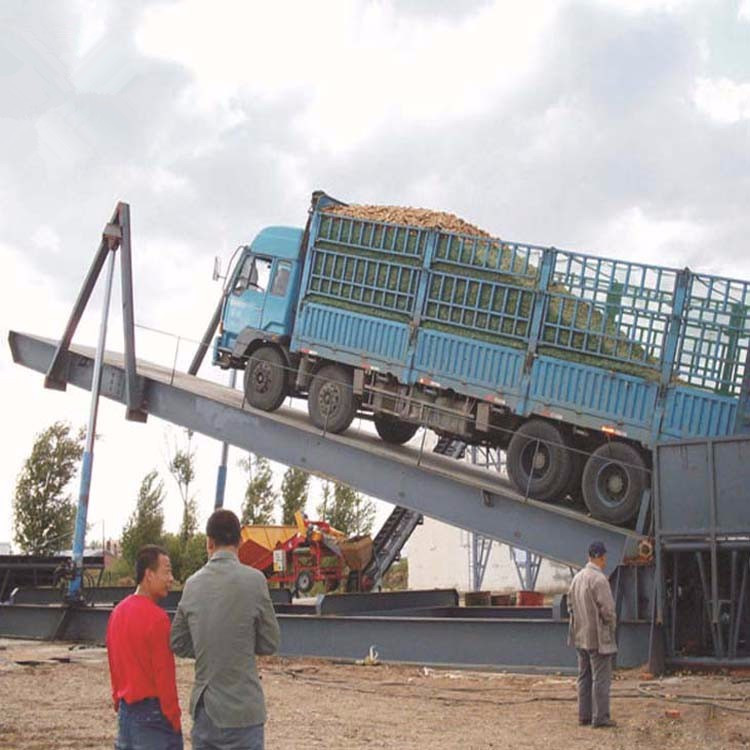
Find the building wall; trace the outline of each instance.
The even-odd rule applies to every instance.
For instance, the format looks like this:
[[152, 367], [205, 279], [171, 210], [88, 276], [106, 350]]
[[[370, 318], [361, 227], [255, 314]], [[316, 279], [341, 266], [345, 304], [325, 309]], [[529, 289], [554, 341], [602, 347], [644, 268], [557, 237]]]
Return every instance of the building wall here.
[[[423, 524], [417, 527], [409, 541], [407, 551], [408, 555], [409, 589], [455, 588], [462, 592], [471, 590], [469, 563], [469, 547], [471, 543], [471, 533], [426, 517]], [[482, 589], [503, 593], [518, 591], [521, 587], [508, 545], [493, 542], [483, 582]], [[560, 593], [566, 591], [571, 579], [570, 568], [544, 559], [539, 572], [536, 590], [546, 593]]]

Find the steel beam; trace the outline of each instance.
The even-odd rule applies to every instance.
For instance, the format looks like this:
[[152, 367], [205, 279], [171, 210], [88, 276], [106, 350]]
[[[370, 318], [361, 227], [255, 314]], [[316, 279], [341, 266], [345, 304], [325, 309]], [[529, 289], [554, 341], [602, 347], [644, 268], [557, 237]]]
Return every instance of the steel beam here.
[[362, 613], [375, 613], [405, 609], [414, 609], [436, 607], [457, 607], [459, 598], [457, 591], [452, 588], [442, 590], [429, 590], [399, 591], [375, 593], [357, 593], [320, 595], [316, 604], [316, 613], [322, 615], [348, 615]]
[[[639, 536], [632, 531], [608, 525], [571, 510], [523, 498], [515, 492], [508, 481], [489, 471], [405, 446], [391, 447], [373, 436], [350, 430], [343, 435], [324, 434], [307, 421], [307, 415], [289, 407], [270, 414], [246, 407], [241, 392], [139, 360], [138, 372], [143, 378], [150, 414], [279, 462], [346, 483], [364, 493], [406, 507], [442, 521], [523, 548], [547, 558], [578, 567], [592, 538], [603, 540], [608, 549], [608, 574], [626, 557], [636, 554]], [[55, 342], [11, 331], [8, 338], [15, 362], [45, 373], [56, 347]], [[101, 395], [120, 402], [125, 401], [125, 378], [121, 355], [107, 354]], [[87, 347], [71, 347], [69, 375], [70, 383], [86, 389], [91, 387], [93, 352]]]
[[[494, 619], [443, 617], [312, 616], [303, 614], [277, 614], [283, 636], [279, 655], [289, 657], [313, 657], [352, 660], [365, 657], [373, 646], [382, 661], [450, 666], [486, 667], [524, 671], [575, 671], [575, 650], [567, 646], [567, 623], [545, 619]], [[104, 642], [110, 608], [24, 605], [7, 605], [0, 608], [0, 636], [47, 640], [55, 638], [72, 641]], [[643, 664], [648, 656], [648, 623], [622, 623], [619, 633], [618, 666], [628, 668]]]
[[[62, 597], [59, 589], [52, 587], [24, 587], [16, 590], [11, 597], [11, 603], [17, 605], [57, 605], [61, 603]], [[84, 589], [84, 598], [88, 604], [107, 605], [115, 605], [134, 592], [133, 587], [115, 586], [103, 586]], [[169, 610], [175, 610], [181, 598], [181, 590], [175, 590], [170, 592], [159, 603], [162, 608]], [[292, 598], [290, 589], [269, 589], [274, 604], [291, 604]]]

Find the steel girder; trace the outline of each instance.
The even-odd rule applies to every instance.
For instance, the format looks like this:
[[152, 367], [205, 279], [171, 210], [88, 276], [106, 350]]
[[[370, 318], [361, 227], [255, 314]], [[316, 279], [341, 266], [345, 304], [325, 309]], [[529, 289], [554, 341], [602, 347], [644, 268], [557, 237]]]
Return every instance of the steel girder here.
[[[59, 589], [51, 587], [26, 587], [17, 589], [11, 598], [11, 603], [18, 605], [56, 605], [62, 603], [62, 597]], [[84, 589], [84, 598], [87, 604], [102, 605], [115, 605], [135, 591], [132, 587], [116, 586], [102, 586]], [[176, 609], [182, 594], [181, 590], [173, 590], [168, 593], [166, 597], [159, 602], [160, 606], [168, 611]], [[269, 589], [274, 604], [291, 604], [292, 598], [290, 589]]]
[[[566, 646], [567, 622], [548, 619], [510, 618], [419, 617], [394, 614], [389, 615], [325, 616], [281, 613], [277, 615], [283, 635], [279, 655], [289, 657], [314, 657], [353, 660], [365, 657], [373, 646], [382, 661], [452, 666], [488, 667], [524, 671], [574, 671], [576, 663], [575, 650]], [[0, 636], [47, 640], [54, 639], [103, 643], [111, 608], [26, 605], [5, 605], [0, 608]], [[618, 631], [618, 666], [629, 668], [643, 664], [648, 656], [648, 623], [622, 623]]]

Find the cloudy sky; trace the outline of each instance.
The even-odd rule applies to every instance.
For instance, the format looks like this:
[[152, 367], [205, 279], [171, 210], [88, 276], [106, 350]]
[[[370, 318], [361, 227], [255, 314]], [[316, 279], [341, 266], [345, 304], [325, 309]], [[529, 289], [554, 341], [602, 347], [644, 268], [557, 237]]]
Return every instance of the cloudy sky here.
[[[504, 238], [746, 278], [750, 278], [750, 0], [628, 0], [517, 2], [426, 0], [309, 3], [178, 0], [171, 2], [85, 0], [4, 0], [0, 5], [0, 264], [0, 318], [4, 343], [9, 329], [58, 337], [115, 201], [126, 200], [132, 206], [138, 353], [159, 362], [186, 365], [220, 291], [210, 278], [214, 255], [225, 258], [267, 224], [303, 225], [311, 191], [319, 188], [350, 202], [405, 204], [448, 210]], [[90, 511], [95, 534], [116, 535], [131, 510], [141, 477], [153, 467], [165, 474], [166, 445], [181, 435], [153, 418], [146, 426], [124, 422], [122, 407], [102, 405]], [[0, 454], [0, 541], [11, 539], [13, 486], [36, 433], [58, 418], [82, 425], [88, 417], [88, 393], [44, 391], [41, 376], [13, 365], [5, 342], [0, 350], [1, 405], [5, 426]], [[219, 445], [198, 438], [199, 500], [203, 519], [211, 507]], [[99, 310], [96, 303], [82, 323], [77, 341], [94, 344]], [[168, 479], [167, 525], [178, 525], [179, 499]], [[239, 509], [240, 477], [231, 468], [227, 506]], [[119, 349], [121, 335], [116, 293], [108, 341]]]

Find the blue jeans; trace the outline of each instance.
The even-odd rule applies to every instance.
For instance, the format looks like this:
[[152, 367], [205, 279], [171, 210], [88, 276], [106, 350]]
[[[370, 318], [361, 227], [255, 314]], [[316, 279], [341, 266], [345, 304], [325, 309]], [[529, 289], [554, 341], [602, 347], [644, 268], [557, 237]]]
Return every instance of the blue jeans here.
[[201, 698], [196, 708], [192, 732], [192, 744], [193, 750], [264, 750], [264, 724], [235, 728], [223, 728], [216, 725], [208, 715]]
[[182, 734], [175, 731], [171, 724], [162, 713], [158, 699], [154, 698], [148, 698], [130, 705], [122, 699], [119, 704], [118, 715], [118, 735], [115, 745], [115, 750], [183, 750], [183, 743]]

